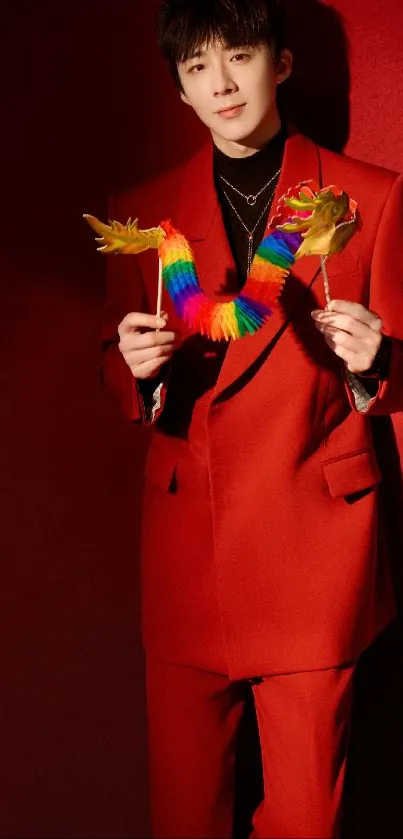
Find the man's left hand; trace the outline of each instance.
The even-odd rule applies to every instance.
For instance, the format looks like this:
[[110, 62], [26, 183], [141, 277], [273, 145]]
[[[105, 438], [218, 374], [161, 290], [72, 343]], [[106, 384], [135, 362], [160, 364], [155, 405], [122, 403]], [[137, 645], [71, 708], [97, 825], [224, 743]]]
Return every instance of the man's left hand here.
[[324, 310], [315, 310], [311, 313], [317, 328], [323, 335], [327, 344], [345, 363], [349, 371], [358, 375], [370, 369], [374, 362], [382, 341], [382, 321], [377, 314], [368, 310], [360, 304], [348, 301], [333, 300]]

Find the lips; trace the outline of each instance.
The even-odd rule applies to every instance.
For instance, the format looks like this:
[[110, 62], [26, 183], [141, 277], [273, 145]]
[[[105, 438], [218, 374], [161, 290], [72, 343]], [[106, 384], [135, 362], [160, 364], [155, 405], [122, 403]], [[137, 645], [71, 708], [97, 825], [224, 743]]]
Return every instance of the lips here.
[[244, 107], [245, 103], [237, 105], [229, 106], [225, 107], [227, 108], [220, 109], [217, 113], [219, 116], [226, 117], [236, 116], [241, 110]]

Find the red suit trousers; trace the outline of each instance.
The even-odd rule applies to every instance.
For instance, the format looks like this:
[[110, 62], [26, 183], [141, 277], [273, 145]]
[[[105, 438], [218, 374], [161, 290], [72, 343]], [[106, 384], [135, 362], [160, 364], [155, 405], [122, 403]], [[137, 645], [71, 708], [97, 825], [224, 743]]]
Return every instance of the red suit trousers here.
[[[245, 702], [245, 682], [191, 667], [170, 664], [148, 656], [147, 667], [147, 682], [149, 726], [150, 782], [152, 836], [156, 839], [229, 839], [233, 835], [234, 775], [237, 734]], [[353, 667], [342, 668], [265, 677], [251, 681], [258, 726], [263, 768], [264, 798], [254, 815], [252, 836], [256, 839], [324, 839], [338, 836], [351, 710]]]

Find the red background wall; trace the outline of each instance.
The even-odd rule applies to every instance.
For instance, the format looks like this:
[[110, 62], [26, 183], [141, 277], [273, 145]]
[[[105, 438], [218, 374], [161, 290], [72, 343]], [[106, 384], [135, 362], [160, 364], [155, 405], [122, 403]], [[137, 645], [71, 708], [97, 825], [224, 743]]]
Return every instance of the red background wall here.
[[[1, 503], [0, 668], [0, 837], [140, 837], [146, 835], [146, 758], [142, 664], [139, 636], [138, 553], [138, 511], [144, 439], [139, 429], [127, 427], [100, 388], [96, 376], [104, 265], [80, 216], [85, 210], [105, 217], [107, 193], [167, 167], [194, 149], [204, 136], [188, 111], [181, 107], [153, 42], [153, 19], [156, 2], [85, 0], [66, 3], [38, 2], [9, 4], [2, 20], [2, 221], [0, 335], [1, 344], [0, 479]], [[296, 52], [301, 59], [289, 97], [299, 104], [299, 121], [327, 142], [348, 136], [347, 152], [403, 172], [403, 7], [399, 0], [337, 0], [331, 6], [343, 14], [349, 42], [349, 62], [337, 20], [314, 0], [289, 0], [304, 23], [296, 26]], [[397, 737], [388, 717], [371, 733], [376, 743]], [[398, 794], [391, 781], [378, 794], [387, 812]], [[303, 74], [309, 78], [303, 99], [296, 94]], [[379, 691], [373, 689], [369, 704], [377, 704]], [[388, 671], [396, 665], [392, 654]]]

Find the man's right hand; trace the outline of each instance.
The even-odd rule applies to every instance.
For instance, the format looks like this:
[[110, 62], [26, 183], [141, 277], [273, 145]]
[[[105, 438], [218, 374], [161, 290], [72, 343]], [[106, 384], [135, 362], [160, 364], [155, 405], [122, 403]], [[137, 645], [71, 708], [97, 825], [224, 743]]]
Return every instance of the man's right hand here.
[[149, 379], [157, 375], [162, 366], [172, 358], [175, 342], [175, 332], [165, 330], [168, 318], [167, 313], [163, 313], [159, 319], [156, 315], [135, 312], [127, 315], [119, 325], [118, 330], [120, 339], [119, 349], [124, 359], [128, 365], [134, 377], [138, 379]]

